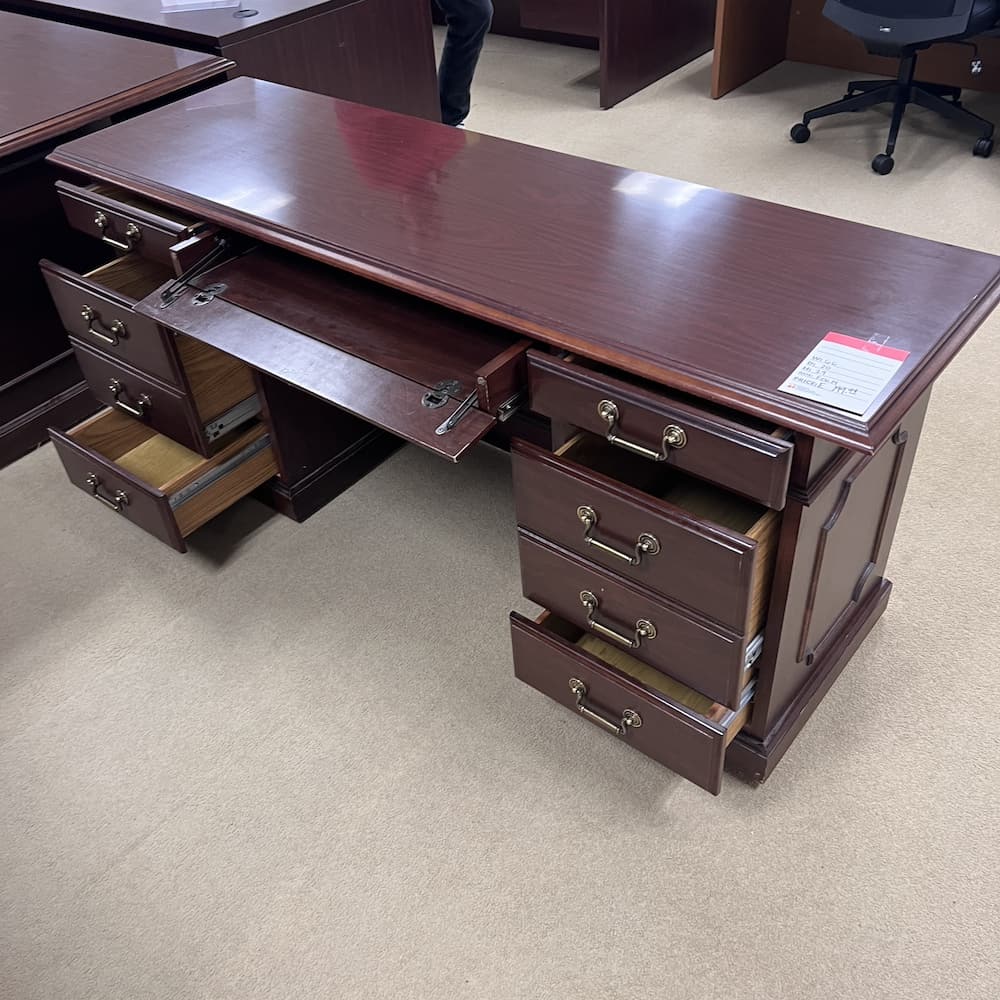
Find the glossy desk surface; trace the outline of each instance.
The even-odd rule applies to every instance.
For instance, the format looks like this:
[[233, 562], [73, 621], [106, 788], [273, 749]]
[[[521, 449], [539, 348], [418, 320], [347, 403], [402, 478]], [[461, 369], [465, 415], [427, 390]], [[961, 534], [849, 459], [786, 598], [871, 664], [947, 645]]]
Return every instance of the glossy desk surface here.
[[[244, 233], [481, 317], [660, 383], [863, 451], [878, 446], [1000, 299], [1000, 258], [473, 133], [241, 78], [61, 147], [53, 161], [172, 204]], [[776, 391], [784, 379], [830, 330], [910, 351], [909, 358], [864, 419]]]
[[192, 11], [164, 12], [160, 0], [0, 0], [0, 7], [67, 21], [112, 28], [128, 28], [143, 35], [156, 35], [183, 44], [184, 39], [206, 45], [216, 45], [238, 41], [278, 27], [292, 20], [299, 20], [358, 2], [353, 0], [249, 0], [237, 7]]
[[0, 158], [15, 153], [141, 103], [155, 99], [221, 73], [233, 64], [225, 59], [6, 12], [0, 11]]

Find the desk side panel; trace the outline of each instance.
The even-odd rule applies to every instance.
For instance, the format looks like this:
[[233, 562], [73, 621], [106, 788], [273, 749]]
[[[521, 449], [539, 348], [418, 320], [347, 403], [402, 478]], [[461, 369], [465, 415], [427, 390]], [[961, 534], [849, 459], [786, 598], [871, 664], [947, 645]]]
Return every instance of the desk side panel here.
[[718, 98], [741, 86], [785, 59], [791, 0], [719, 0], [717, 9], [711, 97]]

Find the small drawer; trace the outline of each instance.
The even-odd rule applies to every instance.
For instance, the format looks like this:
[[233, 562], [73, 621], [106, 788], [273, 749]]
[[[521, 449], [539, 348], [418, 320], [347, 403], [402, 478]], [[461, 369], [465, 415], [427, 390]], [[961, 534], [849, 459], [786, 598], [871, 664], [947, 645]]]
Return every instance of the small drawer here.
[[528, 352], [528, 375], [531, 410], [602, 436], [617, 447], [656, 463], [670, 465], [778, 510], [784, 507], [794, 446], [785, 431], [748, 418], [732, 419], [728, 414], [674, 399], [643, 385], [633, 384], [582, 362], [565, 360], [534, 350]]
[[604, 438], [581, 431], [554, 454], [522, 441], [512, 445], [513, 481], [518, 524], [649, 589], [745, 635], [755, 636], [764, 625], [782, 515], [761, 505], [684, 474], [667, 464], [653, 463], [612, 446]]
[[754, 681], [744, 687], [735, 709], [720, 705], [652, 669], [547, 611], [535, 623], [516, 613], [510, 615], [515, 675], [522, 681], [632, 745], [636, 749], [715, 795], [720, 792], [726, 749], [748, 720]]
[[242, 433], [209, 460], [114, 410], [105, 410], [65, 433], [50, 428], [50, 436], [71, 481], [97, 501], [179, 551], [186, 551], [185, 537], [275, 475], [277, 468], [266, 426], [258, 423]]
[[172, 277], [172, 272], [162, 265], [129, 253], [83, 276], [47, 261], [42, 261], [41, 266], [50, 293], [66, 330], [81, 344], [99, 350], [164, 382], [181, 388], [183, 384], [171, 334], [151, 319], [133, 312], [134, 305]]
[[523, 593], [530, 601], [547, 608], [573, 624], [629, 651], [634, 657], [714, 699], [735, 708], [763, 644], [763, 636], [745, 637], [653, 594], [522, 529], [518, 529], [519, 549]]
[[62, 181], [56, 181], [56, 190], [71, 228], [93, 236], [116, 250], [133, 253], [168, 266], [172, 264], [170, 248], [191, 235], [199, 225], [198, 221], [167, 209], [111, 185], [98, 184], [82, 187]]

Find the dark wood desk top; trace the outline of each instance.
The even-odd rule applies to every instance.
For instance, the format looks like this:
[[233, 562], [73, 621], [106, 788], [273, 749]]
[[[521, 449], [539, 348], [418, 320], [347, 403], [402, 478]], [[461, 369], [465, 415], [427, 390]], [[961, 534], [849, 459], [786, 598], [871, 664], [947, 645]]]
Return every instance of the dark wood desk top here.
[[[241, 78], [65, 146], [52, 155], [53, 161], [179, 207], [244, 233], [474, 315], [672, 387], [864, 451], [879, 445], [1000, 299], [1000, 258], [472, 133]], [[874, 336], [911, 354], [865, 419], [776, 391], [778, 386], [830, 330], [868, 340]]]
[[0, 11], [0, 158], [69, 133], [92, 122], [171, 93], [226, 71], [233, 63], [222, 58], [116, 36], [26, 16]]
[[355, 3], [359, 0], [247, 0], [241, 5], [239, 17], [233, 7], [197, 11], [163, 12], [160, 0], [0, 0], [1, 7], [54, 19], [112, 30], [125, 29], [143, 37], [154, 37], [182, 45], [186, 42], [217, 47], [246, 39], [294, 20], [300, 20]]

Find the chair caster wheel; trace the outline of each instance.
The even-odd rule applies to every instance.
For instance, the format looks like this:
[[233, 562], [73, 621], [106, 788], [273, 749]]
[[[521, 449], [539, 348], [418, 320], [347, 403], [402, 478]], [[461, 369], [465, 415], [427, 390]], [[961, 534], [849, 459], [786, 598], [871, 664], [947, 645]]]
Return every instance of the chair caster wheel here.
[[874, 172], [880, 175], [887, 175], [893, 170], [894, 164], [893, 158], [889, 155], [880, 153], [875, 156], [871, 163], [871, 167]]
[[975, 156], [986, 158], [991, 156], [993, 150], [994, 142], [992, 138], [979, 138], [976, 142], [973, 148], [973, 152]]
[[800, 144], [808, 141], [811, 135], [809, 127], [803, 123], [797, 123], [790, 129], [790, 136], [793, 141]]

